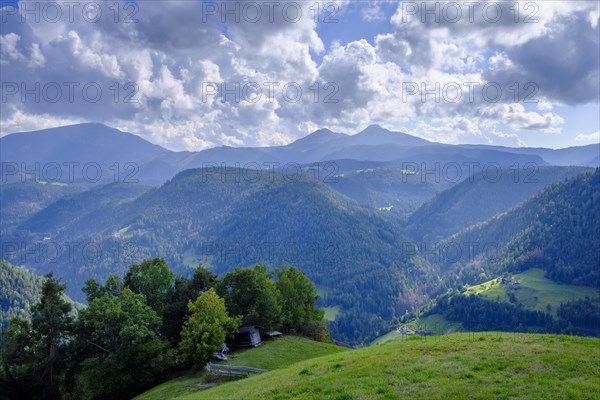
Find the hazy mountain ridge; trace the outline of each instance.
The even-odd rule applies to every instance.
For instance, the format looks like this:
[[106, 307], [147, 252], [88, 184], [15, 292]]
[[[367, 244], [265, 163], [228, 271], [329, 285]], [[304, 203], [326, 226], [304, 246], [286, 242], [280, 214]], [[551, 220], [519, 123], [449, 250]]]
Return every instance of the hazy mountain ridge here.
[[23, 222], [33, 215], [64, 196], [89, 189], [86, 185], [75, 184], [71, 185], [55, 185], [44, 183], [30, 182], [5, 184], [0, 186], [0, 233], [3, 233]]
[[455, 162], [474, 159], [485, 162], [485, 155], [477, 150], [498, 152], [508, 160], [520, 155], [518, 162], [534, 162], [539, 165], [548, 164], [590, 166], [600, 152], [600, 144], [558, 150], [530, 148], [512, 148], [482, 145], [444, 145], [399, 132], [392, 132], [375, 124], [354, 135], [332, 132], [326, 129], [321, 129], [288, 145], [256, 148], [248, 147], [237, 148], [224, 146], [196, 152], [185, 151], [175, 152], [150, 143], [138, 136], [116, 130], [100, 124], [81, 124], [38, 131], [11, 134], [0, 138], [0, 157], [4, 162], [31, 163], [82, 163], [93, 162], [102, 165], [105, 179], [112, 178], [110, 167], [117, 162], [122, 170], [129, 163], [135, 164], [136, 170], [121, 171], [124, 176], [129, 172], [131, 177], [153, 183], [162, 183], [184, 169], [205, 167], [210, 164], [246, 167], [251, 163], [264, 168], [264, 163], [312, 163], [344, 158], [354, 158], [359, 160], [416, 162], [431, 161], [444, 154]]
[[81, 229], [82, 222], [88, 217], [94, 220], [94, 225], [97, 226], [98, 222], [97, 217], [102, 209], [112, 209], [125, 202], [131, 201], [150, 189], [150, 187], [136, 184], [113, 183], [96, 187], [89, 190], [64, 196], [41, 211], [23, 223], [19, 228], [33, 232], [42, 233], [59, 232], [66, 229], [72, 229], [77, 225]]
[[136, 135], [118, 130], [99, 123], [86, 123], [36, 131], [15, 133], [0, 138], [0, 157], [4, 163], [13, 161], [35, 163], [64, 162], [84, 162], [95, 161], [102, 164], [110, 162], [142, 162], [165, 154], [170, 151], [152, 143]]
[[559, 149], [535, 148], [513, 148], [501, 146], [481, 145], [460, 145], [460, 147], [469, 148], [482, 148], [491, 149], [519, 154], [533, 154], [538, 155], [543, 158], [546, 162], [552, 165], [565, 166], [579, 165], [580, 166], [595, 167], [599, 166], [598, 162], [600, 147], [599, 143]]

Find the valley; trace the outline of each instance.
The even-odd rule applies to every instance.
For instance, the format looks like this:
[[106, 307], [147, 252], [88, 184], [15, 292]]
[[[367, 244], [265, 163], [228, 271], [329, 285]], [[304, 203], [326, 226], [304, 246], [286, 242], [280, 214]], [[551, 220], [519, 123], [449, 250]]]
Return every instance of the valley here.
[[[561, 264], [572, 265], [584, 254], [588, 256], [571, 279], [555, 268], [554, 279], [597, 288], [596, 279], [582, 271], [598, 262], [598, 255], [572, 250], [566, 253], [557, 241], [563, 231], [546, 232], [543, 241], [530, 235], [563, 225], [532, 214], [547, 209], [555, 219], [560, 216], [542, 205], [562, 199], [569, 208], [584, 210], [579, 220], [572, 220], [570, 239], [582, 249], [597, 246], [593, 230], [597, 220], [597, 178], [570, 181], [572, 186], [544, 192], [552, 183], [578, 176], [598, 176], [591, 167], [549, 166], [542, 157], [558, 153], [537, 148], [529, 151], [477, 146], [447, 146], [419, 140], [375, 126], [353, 137], [320, 130], [283, 148], [219, 149], [220, 160], [214, 150], [184, 157], [189, 163], [173, 165], [205, 167], [181, 171], [161, 185], [143, 177], [144, 166], [175, 154], [143, 142], [137, 137], [98, 125], [82, 125], [28, 134], [15, 140], [10, 136], [1, 139], [4, 154], [18, 154], [29, 136], [40, 142], [53, 138], [52, 153], [32, 154], [17, 163], [51, 159], [87, 161], [110, 167], [115, 162], [124, 165], [129, 152], [139, 169], [135, 183], [122, 178], [120, 182], [75, 180], [58, 185], [40, 185], [31, 175], [15, 182], [15, 174], [2, 184], [4, 200], [3, 213], [25, 208], [11, 193], [31, 187], [48, 199], [20, 217], [3, 216], [2, 258], [42, 275], [53, 270], [67, 285], [67, 293], [78, 302], [84, 300], [80, 289], [88, 278], [104, 280], [111, 274], [124, 272], [131, 263], [154, 256], [164, 257], [178, 274], [188, 275], [199, 262], [219, 274], [258, 263], [298, 265], [319, 287], [329, 288], [321, 294], [319, 304], [326, 309], [332, 335], [340, 341], [354, 344], [367, 343], [393, 329], [399, 318], [441, 295], [445, 290], [484, 282], [506, 271], [517, 272], [531, 262], [547, 263], [544, 253], [557, 254]], [[94, 135], [94, 140], [103, 150], [92, 157], [83, 151], [73, 158], [61, 144], [81, 135], [74, 145], [85, 142], [86, 135]], [[569, 150], [561, 160], [585, 165], [590, 154], [587, 146]], [[327, 160], [328, 155], [357, 148], [363, 145], [364, 157]], [[369, 150], [370, 145], [396, 146], [394, 159]], [[568, 199], [579, 191], [576, 182], [590, 186], [589, 198]], [[265, 170], [266, 156], [254, 159], [251, 169], [240, 168], [259, 154], [276, 155]], [[487, 248], [502, 256], [491, 258], [479, 253]], [[528, 232], [522, 239], [514, 240], [520, 234], [504, 227]], [[121, 149], [114, 153], [105, 138]], [[537, 220], [531, 227], [522, 223]], [[449, 254], [458, 248], [461, 255]]]
[[0, 0], [0, 400], [142, 400], [199, 399], [266, 400], [545, 399], [600, 400], [600, 1], [583, 0], [479, 2], [379, 0], [250, 1], [242, 0], [118, 0], [85, 3], [41, 0]]

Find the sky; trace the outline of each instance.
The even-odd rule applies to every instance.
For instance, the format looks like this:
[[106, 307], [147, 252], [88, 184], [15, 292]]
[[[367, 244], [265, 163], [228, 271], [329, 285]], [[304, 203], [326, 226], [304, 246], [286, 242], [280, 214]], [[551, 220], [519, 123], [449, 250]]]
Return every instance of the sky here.
[[600, 142], [599, 80], [600, 68], [600, 1], [506, 1], [448, 2], [370, 1], [193, 1], [0, 1], [0, 135], [85, 122], [98, 122], [133, 133], [171, 150], [200, 150], [217, 146], [265, 146], [286, 144], [320, 128], [352, 134], [373, 124], [443, 143], [472, 143], [559, 148]]

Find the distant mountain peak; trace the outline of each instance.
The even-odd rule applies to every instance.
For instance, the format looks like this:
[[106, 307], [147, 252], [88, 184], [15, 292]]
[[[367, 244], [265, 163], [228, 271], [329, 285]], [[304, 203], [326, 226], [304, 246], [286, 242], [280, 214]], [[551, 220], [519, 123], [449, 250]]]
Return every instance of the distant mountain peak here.
[[335, 135], [335, 133], [329, 129], [327, 128], [321, 128], [306, 136], [320, 136], [327, 135], [325, 136]]
[[39, 138], [42, 137], [53, 136], [56, 138], [71, 138], [76, 139], [80, 138], [83, 140], [91, 136], [99, 138], [104, 137], [111, 137], [114, 135], [129, 136], [138, 138], [147, 142], [147, 141], [137, 135], [127, 132], [122, 131], [116, 128], [97, 122], [86, 122], [81, 123], [24, 132], [13, 133], [4, 137], [13, 137], [17, 136], [22, 137], [26, 136]]
[[151, 143], [139, 136], [110, 127], [100, 123], [82, 123], [34, 131], [10, 134], [0, 138], [0, 158], [3, 160], [23, 162], [55, 162], [59, 163], [69, 161], [84, 163], [94, 162], [102, 166], [113, 165], [116, 161], [121, 164], [134, 163], [144, 163], [170, 152], [166, 149]]
[[306, 136], [295, 141], [290, 144], [292, 146], [299, 145], [316, 144], [320, 144], [348, 136], [348, 135], [342, 133], [334, 132], [327, 128], [321, 128], [311, 133]]
[[407, 133], [403, 132], [399, 132], [391, 131], [385, 128], [378, 124], [374, 124], [370, 125], [358, 134], [359, 135], [366, 135], [387, 134], [402, 134], [407, 135]]
[[392, 132], [382, 127], [381, 125], [377, 124], [371, 124], [360, 133], [367, 133], [377, 131], [382, 131]]
[[66, 127], [75, 127], [77, 126], [84, 127], [82, 126], [99, 127], [104, 128], [112, 130], [119, 130], [99, 122], [84, 122], [82, 123], [69, 125]]
[[431, 142], [421, 138], [407, 134], [408, 133], [391, 131], [377, 124], [374, 124], [369, 126], [362, 131], [352, 137], [354, 144], [369, 145], [395, 144], [398, 145], [422, 145], [431, 144]]

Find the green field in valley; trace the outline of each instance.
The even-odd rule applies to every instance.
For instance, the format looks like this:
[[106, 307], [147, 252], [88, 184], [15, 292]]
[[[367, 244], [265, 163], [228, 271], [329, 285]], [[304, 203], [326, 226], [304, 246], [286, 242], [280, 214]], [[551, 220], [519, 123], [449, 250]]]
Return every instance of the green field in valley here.
[[[514, 291], [515, 296], [520, 303], [526, 308], [546, 312], [549, 304], [551, 308], [551, 311], [555, 314], [560, 304], [565, 302], [586, 298], [584, 297], [596, 298], [600, 296], [598, 290], [591, 287], [558, 284], [544, 277], [544, 270], [533, 268], [522, 273], [513, 275], [512, 278], [520, 283]], [[490, 300], [509, 302], [509, 298], [507, 292], [508, 286], [501, 283], [501, 277], [475, 286], [467, 288], [465, 294], [478, 294], [483, 296]]]
[[[518, 302], [528, 309], [547, 312], [550, 304], [550, 312], [555, 315], [561, 303], [586, 298], [598, 298], [600, 294], [596, 289], [590, 287], [560, 284], [544, 277], [544, 270], [533, 268], [521, 273], [512, 275], [511, 279], [518, 281], [519, 285], [515, 288], [511, 288], [507, 285], [501, 283], [501, 277], [476, 285], [467, 288], [464, 293], [470, 295], [479, 295], [493, 301], [510, 302], [508, 292], [513, 291]], [[400, 333], [400, 327], [409, 326], [415, 329], [423, 329], [434, 335], [442, 335], [464, 330], [462, 324], [446, 320], [441, 314], [432, 314], [401, 325], [397, 329], [378, 338], [371, 344], [381, 344], [393, 340], [405, 339], [406, 335]]]
[[406, 339], [408, 335], [403, 334], [400, 330], [401, 327], [410, 327], [416, 330], [420, 329], [425, 330], [432, 335], [441, 335], [450, 334], [462, 330], [462, 324], [453, 322], [447, 320], [440, 314], [432, 314], [401, 325], [400, 327], [374, 340], [371, 344], [381, 344], [395, 340], [402, 340]]

